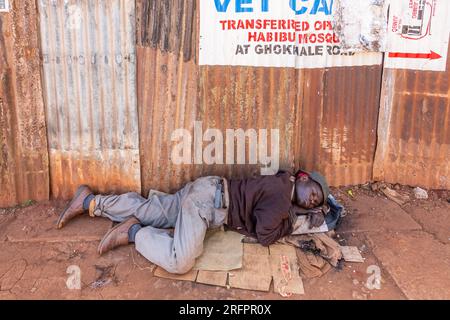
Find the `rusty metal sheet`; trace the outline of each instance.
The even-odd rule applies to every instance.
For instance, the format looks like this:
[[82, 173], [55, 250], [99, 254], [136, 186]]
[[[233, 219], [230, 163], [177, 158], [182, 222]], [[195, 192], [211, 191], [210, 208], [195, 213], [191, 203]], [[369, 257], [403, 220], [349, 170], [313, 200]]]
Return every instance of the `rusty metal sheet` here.
[[[155, 21], [158, 7], [153, 1], [142, 0], [137, 2], [138, 30], [138, 67], [138, 101], [140, 118], [141, 158], [144, 191], [154, 187], [166, 191], [173, 191], [183, 183], [203, 175], [212, 175], [239, 176], [259, 173], [259, 165], [174, 165], [170, 158], [173, 145], [171, 135], [175, 129], [186, 128], [193, 136], [193, 125], [195, 121], [202, 121], [203, 129], [216, 128], [223, 132], [227, 129], [280, 129], [281, 151], [281, 166], [289, 169], [294, 163], [293, 148], [297, 71], [288, 69], [201, 67], [197, 65], [198, 17], [196, 1], [185, 1], [183, 6], [180, 1], [169, 1], [169, 8], [183, 8], [181, 19], [179, 10], [164, 9], [165, 14], [158, 17], [164, 21], [178, 21], [183, 27], [181, 34], [176, 28], [156, 29], [148, 26], [167, 26], [167, 23]], [[164, 37], [169, 39], [168, 43], [180, 41], [178, 45], [170, 45], [164, 48]], [[144, 39], [156, 39], [154, 43]], [[275, 93], [277, 87], [280, 94]]]
[[382, 71], [382, 66], [339, 68], [308, 70], [303, 71], [303, 85], [300, 90], [299, 107], [301, 115], [297, 133], [298, 147], [296, 154], [297, 166], [311, 170], [317, 170], [325, 174], [331, 185], [336, 186], [362, 184], [372, 180], [373, 162], [376, 147], [377, 135], [377, 127]]
[[0, 207], [11, 206], [30, 200], [46, 200], [49, 196], [49, 179], [47, 145], [44, 107], [40, 74], [40, 66], [38, 32], [38, 21], [35, 1], [28, 0], [10, 2], [12, 7], [10, 11], [0, 13], [0, 172]]
[[450, 86], [450, 56], [447, 60], [447, 72], [439, 72], [386, 69], [383, 81], [382, 98], [378, 131], [379, 139], [375, 162], [374, 179], [394, 183], [438, 189], [450, 189], [450, 102], [449, 98]]
[[168, 0], [164, 1], [152, 0], [136, 0], [137, 12], [137, 46], [157, 48], [164, 52], [170, 52], [178, 55], [182, 49], [183, 54], [183, 58], [185, 62], [189, 61], [196, 52], [192, 53], [196, 43], [192, 41], [193, 34], [192, 29], [195, 23], [195, 18], [196, 0]]
[[194, 137], [194, 121], [200, 121], [204, 130], [213, 128], [225, 133], [227, 129], [280, 129], [280, 164], [282, 168], [292, 169], [294, 161], [294, 148], [293, 139], [294, 135], [296, 90], [288, 90], [291, 86], [295, 88], [297, 79], [296, 70], [208, 67], [199, 69], [193, 61], [187, 63], [179, 61], [178, 57], [170, 53], [163, 53], [156, 49], [148, 48], [138, 48], [138, 94], [140, 121], [141, 157], [143, 184], [143, 189], [156, 188], [165, 191], [173, 191], [183, 183], [204, 175], [224, 175], [228, 177], [251, 176], [260, 172], [260, 165], [196, 165], [175, 165], [171, 160], [171, 154], [174, 144], [171, 140], [171, 136], [174, 131], [181, 128], [189, 131]]
[[[294, 152], [294, 134], [296, 117], [297, 83], [298, 72], [294, 69], [280, 68], [223, 67], [200, 67], [200, 109], [197, 117], [203, 121], [207, 127], [218, 128], [224, 132], [228, 129], [265, 129], [269, 132], [274, 129], [279, 130], [280, 144], [279, 164], [281, 169], [292, 169], [295, 157]], [[218, 165], [204, 167], [204, 174], [220, 174], [230, 177], [238, 177], [260, 175], [260, 165], [249, 165], [238, 165], [224, 166]]]
[[141, 160], [143, 189], [145, 193], [152, 187], [166, 192], [171, 191], [179, 187], [181, 183], [197, 178], [195, 170], [199, 167], [193, 168], [189, 166], [173, 166], [170, 157], [172, 145], [170, 140], [172, 132], [178, 128], [188, 127], [195, 121], [198, 105], [198, 93], [197, 68], [193, 62], [185, 63], [179, 63], [178, 56], [169, 53], [163, 54], [156, 49], [138, 47], [138, 96]]
[[38, 0], [43, 61], [43, 69], [50, 155], [51, 189], [53, 197], [62, 198], [70, 198], [78, 185], [84, 183], [91, 185], [98, 192], [140, 191], [141, 178], [140, 173], [138, 125], [136, 98], [135, 1], [131, 0]]
[[195, 0], [173, 0], [165, 2], [154, 0], [136, 0], [137, 30], [137, 62], [137, 87], [139, 116], [142, 186], [145, 195], [152, 187], [166, 192], [178, 189], [182, 183], [192, 180], [201, 175], [201, 166], [192, 166], [188, 165], [174, 166], [170, 158], [172, 146], [171, 139], [172, 132], [179, 128], [190, 128], [196, 119], [199, 99], [199, 78], [198, 67], [195, 63], [196, 33], [195, 22]]
[[[170, 158], [172, 146], [171, 133], [177, 128], [185, 128], [192, 134], [194, 121], [202, 121], [203, 128], [234, 129], [280, 129], [280, 168], [294, 170], [295, 166], [324, 171], [332, 185], [365, 183], [371, 180], [375, 147], [380, 85], [382, 71], [381, 66], [306, 70], [299, 70], [284, 68], [265, 68], [204, 66], [200, 67], [196, 64], [198, 53], [197, 47], [199, 24], [198, 1], [185, 1], [183, 6], [176, 0], [164, 4], [149, 0], [137, 0], [138, 27], [138, 102], [140, 118], [140, 139], [143, 189], [157, 188], [166, 191], [174, 191], [183, 183], [203, 175], [224, 175], [228, 177], [240, 177], [260, 174], [259, 165], [174, 165]], [[175, 20], [183, 27], [181, 31], [168, 23]], [[190, 49], [192, 58], [185, 58]]]

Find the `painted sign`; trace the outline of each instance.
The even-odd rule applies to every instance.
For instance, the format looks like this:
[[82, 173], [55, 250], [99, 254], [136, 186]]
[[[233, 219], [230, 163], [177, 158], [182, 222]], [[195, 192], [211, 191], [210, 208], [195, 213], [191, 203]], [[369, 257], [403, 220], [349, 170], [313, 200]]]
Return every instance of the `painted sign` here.
[[9, 0], [0, 0], [0, 12], [9, 12], [10, 10]]
[[373, 52], [357, 53], [341, 50], [340, 40], [333, 30], [334, 14], [334, 0], [200, 0], [200, 65], [220, 65], [245, 66], [314, 68], [366, 65], [379, 65], [382, 61], [382, 54]]
[[391, 0], [389, 3], [388, 48], [385, 64], [386, 68], [396, 68], [422, 70], [445, 71], [448, 51], [448, 47], [450, 24], [450, 0]]

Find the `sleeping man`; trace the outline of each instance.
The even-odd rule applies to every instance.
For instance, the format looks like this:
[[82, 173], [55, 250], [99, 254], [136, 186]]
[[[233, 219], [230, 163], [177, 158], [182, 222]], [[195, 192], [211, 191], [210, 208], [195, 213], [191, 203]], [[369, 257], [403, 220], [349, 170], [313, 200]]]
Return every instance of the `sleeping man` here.
[[97, 250], [101, 255], [117, 247], [134, 243], [136, 250], [151, 262], [171, 273], [184, 274], [192, 269], [196, 260], [203, 252], [203, 243], [207, 230], [224, 226], [231, 230], [256, 239], [264, 246], [269, 246], [284, 237], [292, 234], [297, 215], [307, 215], [311, 227], [318, 227], [324, 224], [327, 207], [327, 199], [330, 192], [325, 178], [316, 172], [310, 173], [301, 171], [295, 176], [287, 172], [280, 172], [273, 176], [263, 176], [247, 179], [228, 179], [213, 176], [200, 178], [187, 184], [175, 194], [154, 193], [147, 199], [136, 193], [128, 193], [121, 195], [95, 195], [87, 185], [79, 187], [73, 199], [61, 214], [57, 226], [60, 230], [72, 219], [87, 212], [92, 217], [104, 217], [119, 223], [105, 234]]

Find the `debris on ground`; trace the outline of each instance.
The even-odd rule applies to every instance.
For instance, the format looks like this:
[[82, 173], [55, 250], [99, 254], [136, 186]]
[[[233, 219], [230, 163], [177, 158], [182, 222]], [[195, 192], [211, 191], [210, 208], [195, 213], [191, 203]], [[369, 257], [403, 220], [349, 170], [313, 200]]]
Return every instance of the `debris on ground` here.
[[289, 244], [305, 252], [308, 252], [321, 257], [330, 263], [334, 267], [338, 266], [338, 262], [342, 259], [342, 254], [340, 249], [340, 245], [333, 239], [324, 233], [320, 233], [316, 234], [305, 235], [295, 236], [288, 236], [281, 241], [286, 244]]
[[415, 198], [421, 200], [427, 200], [429, 196], [427, 191], [419, 187], [417, 187], [413, 190]]
[[341, 246], [341, 250], [344, 260], [347, 262], [363, 263], [366, 261], [365, 260], [362, 256], [358, 248], [357, 247], [345, 246]]
[[98, 275], [93, 283], [89, 286], [93, 289], [97, 289], [102, 288], [112, 283], [116, 285], [118, 281], [115, 275], [115, 272], [116, 268], [114, 265], [104, 266], [106, 267], [95, 265], [96, 270]]
[[356, 291], [353, 291], [352, 294], [352, 298], [355, 300], [367, 300], [368, 298], [367, 294], [363, 293], [360, 293]]
[[376, 182], [372, 184], [371, 185], [371, 190], [374, 192], [376, 192], [382, 189], [386, 188], [386, 184], [381, 182]]
[[69, 260], [71, 260], [78, 257], [82, 258], [82, 253], [77, 250], [73, 250], [70, 254], [69, 256]]
[[306, 252], [302, 250], [298, 249], [296, 251], [297, 255], [297, 259], [299, 264], [300, 272], [301, 276], [306, 279], [318, 278], [323, 276], [332, 269], [331, 265], [324, 259], [320, 256], [315, 255], [311, 252]]
[[405, 205], [410, 199], [409, 196], [401, 194], [398, 192], [388, 187], [383, 188], [385, 189], [381, 189], [381, 190], [385, 196], [396, 203], [401, 206]]

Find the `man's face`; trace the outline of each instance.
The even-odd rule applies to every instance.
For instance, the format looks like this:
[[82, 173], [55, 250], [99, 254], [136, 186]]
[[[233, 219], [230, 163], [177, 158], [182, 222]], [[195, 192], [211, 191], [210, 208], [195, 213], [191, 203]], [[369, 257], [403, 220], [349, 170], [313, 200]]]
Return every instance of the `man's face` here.
[[303, 176], [296, 180], [296, 204], [300, 207], [306, 209], [312, 209], [317, 207], [323, 204], [324, 200], [323, 193], [321, 188], [319, 184], [312, 180], [307, 176]]

